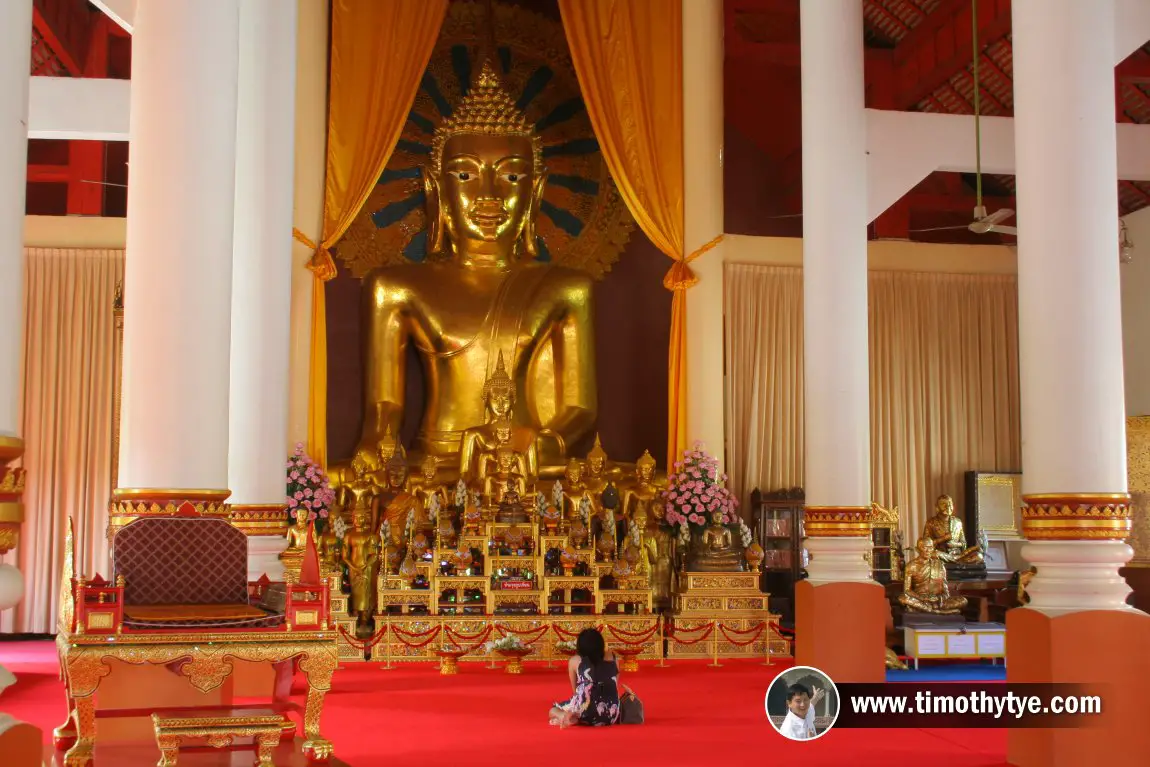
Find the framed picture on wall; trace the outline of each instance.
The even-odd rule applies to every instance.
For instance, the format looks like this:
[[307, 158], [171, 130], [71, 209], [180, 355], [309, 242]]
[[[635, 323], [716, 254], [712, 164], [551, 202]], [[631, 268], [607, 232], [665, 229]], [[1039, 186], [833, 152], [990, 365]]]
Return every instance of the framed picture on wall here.
[[968, 540], [977, 534], [978, 529], [985, 530], [988, 540], [1021, 540], [1021, 472], [988, 472], [970, 471], [965, 474], [966, 492], [966, 505], [965, 512]]
[[1013, 572], [1010, 568], [1006, 542], [1002, 540], [990, 540], [985, 556], [985, 563], [988, 573], [997, 572]]

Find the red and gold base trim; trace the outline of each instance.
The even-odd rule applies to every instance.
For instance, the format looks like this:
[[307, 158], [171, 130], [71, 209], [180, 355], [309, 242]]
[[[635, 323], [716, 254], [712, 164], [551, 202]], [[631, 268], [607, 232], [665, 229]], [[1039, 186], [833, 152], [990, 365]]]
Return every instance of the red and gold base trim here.
[[1057, 493], [1047, 494], [1023, 495], [1022, 531], [1028, 540], [1126, 540], [1131, 534], [1132, 509], [1129, 495], [1125, 493]]
[[109, 510], [108, 536], [110, 540], [119, 529], [136, 519], [148, 517], [167, 517], [181, 515], [230, 519], [231, 507], [225, 501], [230, 495], [230, 490], [222, 489], [123, 488], [117, 488], [113, 493]]
[[231, 524], [249, 536], [261, 536], [265, 535], [284, 536], [291, 524], [286, 504], [232, 504], [230, 520]]
[[871, 526], [871, 510], [869, 506], [807, 506], [804, 510], [804, 529], [807, 537], [851, 537], [870, 536]]
[[19, 539], [19, 533], [23, 520], [22, 494], [24, 490], [26, 474], [24, 470], [7, 464], [23, 455], [24, 447], [23, 441], [15, 437], [0, 436], [0, 556], [17, 547]]

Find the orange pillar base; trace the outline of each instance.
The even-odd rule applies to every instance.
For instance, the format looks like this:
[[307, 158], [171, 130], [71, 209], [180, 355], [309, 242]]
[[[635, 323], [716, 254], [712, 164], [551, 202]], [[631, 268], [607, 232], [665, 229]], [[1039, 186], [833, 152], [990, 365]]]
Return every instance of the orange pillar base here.
[[889, 609], [883, 587], [874, 583], [832, 583], [816, 586], [805, 580], [796, 584], [795, 665], [813, 666], [826, 673], [835, 682], [880, 683], [885, 681], [885, 620]]
[[1082, 726], [1071, 729], [1010, 729], [1008, 744], [1008, 762], [1019, 767], [1068, 767], [1089, 764], [1111, 765], [1143, 763], [1150, 751], [1150, 727], [1146, 726], [1145, 692], [1150, 682], [1150, 656], [1145, 652], [1150, 643], [1150, 615], [1112, 611], [1081, 612], [1052, 618], [1033, 609], [1017, 608], [1007, 613], [1007, 683], [1082, 683], [1081, 694], [1101, 696], [1103, 713], [1101, 718], [1082, 717]]

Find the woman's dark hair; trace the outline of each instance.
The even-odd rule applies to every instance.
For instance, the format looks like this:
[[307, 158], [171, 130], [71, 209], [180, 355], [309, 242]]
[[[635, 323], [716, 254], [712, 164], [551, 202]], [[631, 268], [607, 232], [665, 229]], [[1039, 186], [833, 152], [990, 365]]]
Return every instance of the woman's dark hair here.
[[576, 640], [576, 649], [578, 654], [591, 662], [594, 667], [603, 661], [605, 656], [606, 644], [602, 634], [596, 628], [588, 628], [581, 631]]

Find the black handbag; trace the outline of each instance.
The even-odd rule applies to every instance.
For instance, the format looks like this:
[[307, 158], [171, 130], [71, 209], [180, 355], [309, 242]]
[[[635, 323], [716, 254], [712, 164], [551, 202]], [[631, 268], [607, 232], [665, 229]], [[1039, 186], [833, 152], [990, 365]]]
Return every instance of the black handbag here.
[[643, 703], [639, 698], [630, 688], [626, 688], [626, 690], [620, 698], [620, 724], [643, 724], [645, 719]]

